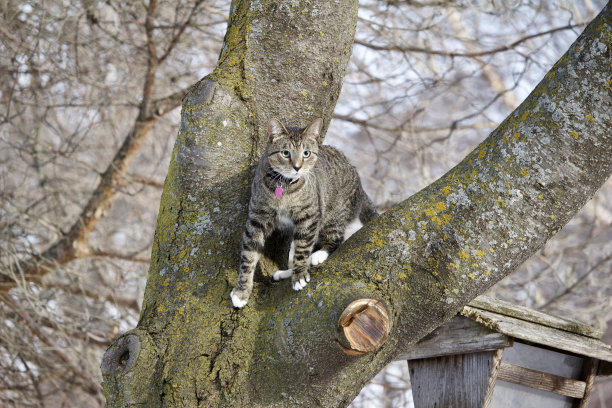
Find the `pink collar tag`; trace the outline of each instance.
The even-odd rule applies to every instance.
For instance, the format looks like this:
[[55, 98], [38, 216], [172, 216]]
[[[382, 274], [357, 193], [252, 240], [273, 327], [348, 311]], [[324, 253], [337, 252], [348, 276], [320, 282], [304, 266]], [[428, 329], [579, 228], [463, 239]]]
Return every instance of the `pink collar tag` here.
[[283, 190], [282, 185], [278, 184], [275, 190], [275, 194], [278, 200], [279, 199], [281, 198], [283, 194]]

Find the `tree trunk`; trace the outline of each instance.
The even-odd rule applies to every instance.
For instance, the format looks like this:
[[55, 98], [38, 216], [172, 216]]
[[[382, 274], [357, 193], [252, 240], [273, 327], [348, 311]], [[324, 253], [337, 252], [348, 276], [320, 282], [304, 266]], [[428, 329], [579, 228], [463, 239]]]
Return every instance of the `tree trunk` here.
[[[102, 365], [107, 406], [234, 406], [238, 407], [305, 406], [347, 406], [367, 381], [405, 349], [453, 316], [462, 306], [515, 269], [566, 224], [603, 183], [612, 172], [612, 84], [610, 80], [612, 53], [611, 9], [609, 3], [522, 104], [462, 162], [436, 182], [375, 219], [342, 245], [321, 267], [311, 269], [312, 280], [302, 292], [293, 291], [289, 282], [274, 283], [269, 276], [276, 260], [268, 260], [257, 277], [249, 305], [240, 311], [232, 308], [229, 293], [237, 279], [241, 233], [245, 223], [252, 166], [264, 144], [265, 122], [275, 116], [291, 125], [306, 125], [313, 117], [331, 118], [351, 50], [357, 14], [357, 1], [303, 2], [286, 1], [232, 1], [231, 18], [217, 69], [194, 87], [183, 102], [182, 120], [162, 198], [142, 314], [138, 327], [120, 337], [106, 353]], [[376, 304], [377, 317], [388, 315], [386, 332], [376, 338], [372, 352], [363, 351], [346, 334], [346, 326], [354, 321], [342, 312], [357, 299], [374, 299], [356, 304]], [[363, 307], [352, 308], [353, 317], [366, 316]]]

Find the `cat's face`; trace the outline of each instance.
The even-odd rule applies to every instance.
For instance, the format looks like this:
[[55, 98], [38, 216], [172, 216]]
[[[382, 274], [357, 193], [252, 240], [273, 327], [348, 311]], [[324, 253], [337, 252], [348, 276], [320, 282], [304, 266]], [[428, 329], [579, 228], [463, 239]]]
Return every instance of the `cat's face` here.
[[269, 143], [267, 147], [267, 154], [269, 163], [273, 169], [285, 177], [293, 179], [302, 177], [310, 171], [316, 162], [319, 148], [318, 141], [322, 123], [321, 119], [314, 120], [309, 126], [304, 129], [290, 127], [286, 129], [277, 119], [271, 119], [268, 125], [268, 133]]

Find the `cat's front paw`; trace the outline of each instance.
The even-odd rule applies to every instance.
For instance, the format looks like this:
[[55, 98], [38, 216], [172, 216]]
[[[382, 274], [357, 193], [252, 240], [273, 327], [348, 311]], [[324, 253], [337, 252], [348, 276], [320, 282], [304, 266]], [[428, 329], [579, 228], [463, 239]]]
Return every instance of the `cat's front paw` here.
[[298, 291], [304, 288], [310, 280], [310, 277], [308, 272], [303, 272], [295, 276], [294, 274], [292, 277], [292, 286], [294, 290]]
[[292, 276], [293, 272], [293, 270], [292, 269], [288, 269], [286, 270], [280, 270], [276, 271], [273, 275], [273, 279], [276, 281], [278, 281], [282, 279], [286, 279]]
[[237, 288], [235, 288], [230, 292], [230, 297], [232, 301], [233, 306], [236, 308], [241, 308], [245, 306], [247, 304], [250, 294], [249, 292], [245, 290], [241, 290]]
[[310, 264], [313, 266], [319, 265], [327, 259], [330, 253], [324, 250], [319, 250], [311, 254], [310, 260]]

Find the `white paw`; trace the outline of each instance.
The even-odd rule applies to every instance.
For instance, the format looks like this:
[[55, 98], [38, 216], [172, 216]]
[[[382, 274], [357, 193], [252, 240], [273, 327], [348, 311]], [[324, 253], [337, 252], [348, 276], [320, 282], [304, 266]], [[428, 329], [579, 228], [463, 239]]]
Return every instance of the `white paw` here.
[[276, 281], [278, 281], [282, 279], [286, 279], [292, 276], [293, 272], [293, 270], [292, 269], [288, 269], [286, 270], [280, 270], [276, 271], [273, 275], [273, 279]]
[[298, 291], [304, 288], [310, 280], [310, 277], [308, 276], [305, 277], [300, 279], [293, 282], [293, 289], [297, 291]]
[[320, 250], [313, 253], [310, 258], [310, 264], [314, 266], [318, 265], [325, 261], [328, 258], [329, 254], [326, 250]]
[[238, 308], [242, 308], [243, 307], [247, 304], [248, 300], [249, 299], [243, 300], [242, 300], [235, 294], [233, 289], [232, 292], [230, 294], [231, 299], [234, 307]]

